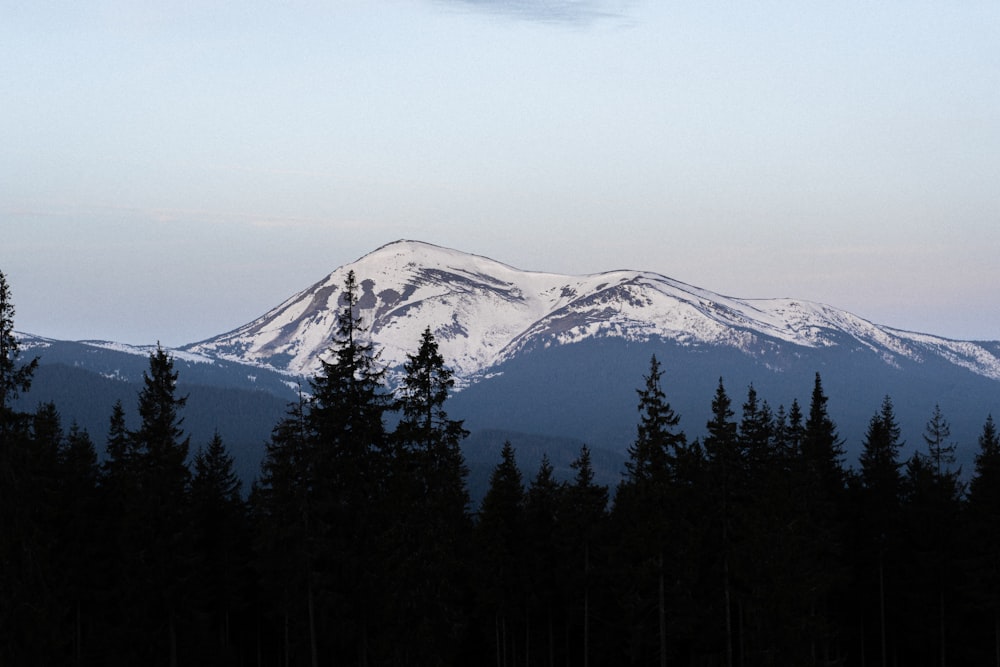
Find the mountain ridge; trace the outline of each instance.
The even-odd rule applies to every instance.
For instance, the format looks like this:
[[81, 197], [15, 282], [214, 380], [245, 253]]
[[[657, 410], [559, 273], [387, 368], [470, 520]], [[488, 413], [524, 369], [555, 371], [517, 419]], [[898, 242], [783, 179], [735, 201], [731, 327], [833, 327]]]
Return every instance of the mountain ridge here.
[[[212, 415], [243, 404], [275, 419], [261, 419], [251, 434], [241, 412], [218, 424], [219, 431], [244, 454], [245, 470], [254, 470], [258, 452], [283, 408], [309, 388], [308, 379], [332, 346], [344, 277], [353, 269], [361, 287], [358, 313], [387, 370], [389, 389], [397, 387], [407, 355], [414, 352], [425, 327], [430, 326], [458, 383], [448, 411], [474, 432], [530, 433], [536, 442], [583, 442], [622, 457], [635, 436], [635, 393], [654, 353], [665, 368], [664, 387], [688, 434], [699, 438], [709, 417], [708, 405], [721, 377], [735, 400], [750, 385], [775, 407], [806, 400], [818, 372], [831, 399], [831, 415], [841, 428], [850, 456], [856, 455], [870, 417], [885, 396], [891, 396], [910, 449], [918, 448], [927, 418], [938, 403], [951, 422], [961, 464], [970, 469], [979, 428], [987, 415], [1000, 413], [1000, 341], [961, 341], [879, 325], [828, 305], [797, 299], [741, 299], [725, 296], [651, 272], [619, 270], [581, 276], [525, 271], [486, 258], [415, 241], [390, 243], [332, 272], [241, 328], [170, 351], [183, 381], [213, 402], [191, 421], [198, 439], [211, 436]], [[25, 407], [56, 398], [65, 417], [103, 432], [110, 405], [94, 410], [95, 398], [134, 397], [154, 346], [135, 346], [105, 341], [70, 342], [18, 334], [26, 357], [39, 355], [51, 381], [40, 382], [21, 403]], [[70, 379], [77, 393], [66, 396]], [[91, 372], [93, 383], [77, 372]]]
[[403, 240], [385, 245], [336, 270], [244, 326], [178, 349], [201, 356], [264, 366], [293, 375], [314, 374], [334, 338], [341, 290], [348, 271], [353, 270], [361, 288], [358, 309], [368, 339], [375, 343], [389, 369], [399, 369], [425, 326], [430, 326], [461, 387], [474, 383], [508, 360], [531, 348], [570, 344], [590, 338], [615, 337], [637, 342], [662, 339], [695, 346], [728, 346], [761, 358], [772, 357], [779, 372], [777, 349], [789, 345], [810, 349], [849, 344], [875, 350], [890, 366], [901, 358], [919, 362], [927, 357], [940, 357], [979, 375], [1000, 381], [1000, 346], [988, 342], [962, 341], [880, 325], [829, 305], [794, 298], [744, 299], [722, 295], [654, 272], [622, 269], [578, 276], [517, 269], [499, 261], [419, 241]]

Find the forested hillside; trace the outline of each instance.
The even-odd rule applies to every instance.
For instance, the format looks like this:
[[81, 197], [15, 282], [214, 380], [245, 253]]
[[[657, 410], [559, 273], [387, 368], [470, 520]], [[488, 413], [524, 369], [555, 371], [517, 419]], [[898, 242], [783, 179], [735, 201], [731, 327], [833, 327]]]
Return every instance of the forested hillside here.
[[[184, 420], [199, 396], [178, 392], [179, 375], [168, 352], [154, 349], [132, 405], [99, 406], [106, 428], [99, 433], [63, 422], [55, 402], [24, 410], [14, 401], [30, 387], [37, 366], [17, 347], [10, 288], [0, 275], [0, 664], [437, 665], [889, 665], [1000, 664], [1000, 439], [992, 416], [982, 415], [973, 470], [960, 477], [947, 414], [930, 412], [916, 452], [904, 460], [893, 396], [873, 405], [857, 462], [848, 461], [820, 373], [804, 400], [775, 405], [751, 388], [731, 396], [723, 378], [714, 378], [704, 438], [689, 438], [671, 402], [671, 372], [653, 355], [646, 372], [634, 379], [636, 427], [621, 482], [612, 486], [595, 477], [594, 454], [582, 444], [563, 482], [546, 455], [527, 471], [519, 467], [517, 441], [501, 445], [481, 502], [470, 502], [464, 425], [446, 410], [454, 379], [429, 328], [414, 342], [399, 388], [390, 392], [371, 346], [361, 341], [355, 277], [348, 273], [332, 351], [304, 393], [273, 426], [254, 485], [242, 489], [227, 442], [221, 436], [193, 443]], [[126, 409], [139, 417], [129, 428]]]

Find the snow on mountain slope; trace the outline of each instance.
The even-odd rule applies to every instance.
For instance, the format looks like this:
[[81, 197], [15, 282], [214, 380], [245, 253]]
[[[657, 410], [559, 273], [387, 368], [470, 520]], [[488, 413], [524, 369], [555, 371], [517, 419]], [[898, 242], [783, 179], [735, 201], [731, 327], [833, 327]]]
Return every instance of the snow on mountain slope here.
[[593, 337], [618, 337], [639, 342], [661, 337], [690, 345], [732, 346], [752, 355], [781, 344], [818, 348], [851, 343], [874, 351], [892, 365], [900, 358], [918, 361], [936, 355], [980, 375], [1000, 380], [1000, 357], [983, 345], [900, 331], [875, 324], [829, 306], [791, 299], [738, 299], [716, 294], [654, 273], [624, 270], [581, 276], [522, 271], [490, 259], [415, 241], [399, 241], [382, 247], [333, 273], [250, 323], [231, 332], [182, 348], [189, 353], [268, 366], [296, 375], [314, 374], [334, 339], [342, 289], [348, 271], [353, 270], [361, 288], [358, 314], [389, 369], [398, 368], [414, 350], [425, 327], [430, 327], [461, 386], [489, 372], [492, 367], [532, 347], [567, 344]]

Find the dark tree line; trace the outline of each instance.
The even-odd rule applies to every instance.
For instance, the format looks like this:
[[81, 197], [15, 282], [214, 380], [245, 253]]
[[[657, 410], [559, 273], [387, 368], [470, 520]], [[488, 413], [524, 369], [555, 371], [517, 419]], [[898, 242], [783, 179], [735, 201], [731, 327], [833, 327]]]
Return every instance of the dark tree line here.
[[818, 373], [808, 404], [773, 407], [750, 386], [737, 406], [720, 378], [702, 439], [689, 440], [667, 398], [664, 369], [654, 356], [637, 392], [638, 424], [622, 480], [615, 490], [595, 484], [589, 449], [581, 449], [571, 481], [557, 481], [547, 458], [526, 480], [511, 443], [505, 444], [480, 507], [470, 508], [460, 444], [468, 432], [444, 410], [454, 380], [428, 328], [404, 367], [399, 389], [392, 393], [357, 314], [358, 285], [348, 276], [329, 357], [272, 433], [257, 481], [244, 493], [222, 438], [192, 446], [182, 424], [186, 397], [177, 395], [173, 359], [159, 347], [152, 355], [137, 399], [140, 425], [130, 429], [121, 403], [111, 406], [100, 458], [91, 435], [72, 424], [66, 428], [52, 403], [25, 414], [10, 407], [29, 388], [36, 361], [19, 358], [8, 285], [0, 273], [0, 665], [469, 665], [726, 665], [1000, 665], [1000, 436], [991, 416], [985, 419], [968, 485], [955, 467], [949, 424], [938, 408], [930, 415], [919, 452], [906, 460], [892, 401], [887, 396], [870, 420], [856, 468], [848, 466]]

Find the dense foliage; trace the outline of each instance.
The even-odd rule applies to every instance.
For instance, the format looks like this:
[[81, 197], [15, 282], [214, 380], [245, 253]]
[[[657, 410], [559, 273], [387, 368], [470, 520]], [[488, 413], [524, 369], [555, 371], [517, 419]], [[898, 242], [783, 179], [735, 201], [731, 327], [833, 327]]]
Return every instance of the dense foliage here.
[[689, 440], [667, 398], [670, 376], [654, 356], [637, 392], [638, 426], [621, 483], [614, 490], [595, 484], [589, 449], [581, 448], [572, 480], [557, 481], [546, 458], [537, 471], [520, 471], [513, 442], [504, 447], [480, 507], [470, 507], [460, 443], [468, 432], [444, 409], [454, 382], [429, 328], [415, 344], [398, 391], [389, 392], [377, 354], [363, 340], [355, 277], [349, 274], [328, 361], [273, 430], [256, 483], [243, 490], [221, 436], [193, 447], [184, 431], [185, 396], [178, 396], [173, 359], [160, 348], [153, 352], [137, 402], [140, 424], [130, 429], [121, 403], [108, 407], [108, 427], [100, 447], [74, 423], [65, 428], [53, 403], [20, 413], [10, 401], [29, 388], [36, 362], [19, 358], [8, 286], [0, 276], [0, 665], [38, 665], [520, 665], [890, 665], [1000, 664], [1000, 437], [992, 417], [986, 417], [968, 486], [954, 465], [948, 420], [938, 408], [929, 415], [921, 453], [900, 461], [901, 437], [890, 396], [874, 410], [856, 467], [848, 467], [818, 373], [805, 412], [798, 403], [774, 408], [751, 387], [737, 405], [720, 378], [702, 440]]

